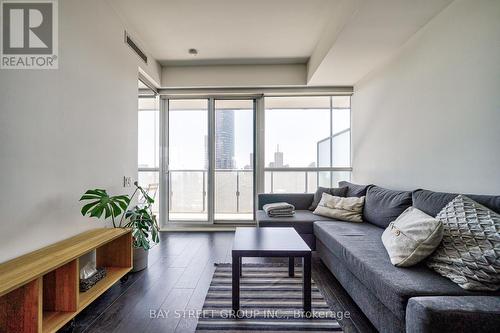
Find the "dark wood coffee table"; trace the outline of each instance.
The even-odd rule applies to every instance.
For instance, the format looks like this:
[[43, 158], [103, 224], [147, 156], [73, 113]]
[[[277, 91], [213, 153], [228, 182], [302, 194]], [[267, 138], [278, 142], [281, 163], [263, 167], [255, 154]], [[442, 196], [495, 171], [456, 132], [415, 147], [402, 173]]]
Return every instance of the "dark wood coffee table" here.
[[242, 257], [289, 257], [289, 276], [294, 277], [294, 257], [303, 257], [303, 308], [305, 312], [311, 312], [311, 250], [294, 228], [280, 228], [266, 227], [262, 228], [250, 227], [238, 227], [235, 234], [232, 252], [232, 307], [234, 311], [238, 311], [240, 306], [240, 277], [242, 273]]

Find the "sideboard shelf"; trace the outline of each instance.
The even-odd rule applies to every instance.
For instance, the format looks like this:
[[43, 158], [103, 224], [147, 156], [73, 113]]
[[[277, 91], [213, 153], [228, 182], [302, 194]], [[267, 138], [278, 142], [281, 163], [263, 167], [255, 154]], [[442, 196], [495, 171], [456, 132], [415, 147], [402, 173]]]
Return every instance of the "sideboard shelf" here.
[[83, 308], [90, 304], [92, 302], [99, 296], [108, 289], [130, 271], [130, 268], [106, 267], [107, 271], [107, 275], [93, 287], [89, 290], [85, 292], [81, 292], [80, 295], [79, 306]]
[[[13, 333], [23, 332], [36, 333], [49, 333], [57, 331], [114, 284], [129, 272], [132, 268], [132, 238], [130, 229], [117, 229], [100, 228], [91, 230], [49, 246], [6, 262], [0, 265], [0, 332]], [[79, 292], [79, 258], [92, 250], [96, 250], [96, 261], [97, 267], [106, 267], [107, 275], [87, 292]]]

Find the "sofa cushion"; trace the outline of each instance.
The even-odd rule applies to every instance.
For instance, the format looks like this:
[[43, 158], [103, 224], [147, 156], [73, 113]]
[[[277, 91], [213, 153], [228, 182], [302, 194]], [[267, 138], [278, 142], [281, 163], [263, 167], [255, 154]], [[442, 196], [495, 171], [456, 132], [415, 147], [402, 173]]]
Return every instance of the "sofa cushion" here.
[[421, 264], [406, 268], [401, 268], [393, 266], [381, 241], [382, 229], [372, 224], [362, 223], [337, 222], [332, 223], [320, 221], [314, 223], [314, 235], [345, 264], [356, 277], [388, 308], [399, 318], [404, 319], [407, 300], [412, 297], [433, 295], [437, 296], [446, 295], [500, 295], [500, 292], [472, 292], [464, 290], [457, 285]]
[[409, 300], [406, 313], [406, 333], [417, 333], [466, 332], [483, 333], [498, 332], [500, 325], [500, 298], [496, 297], [480, 296], [476, 297], [472, 296], [462, 297], [451, 296], [447, 297], [417, 297]]
[[[457, 193], [453, 193], [435, 192], [423, 189], [419, 189], [412, 192], [413, 206], [432, 216], [436, 216], [442, 209], [458, 195]], [[466, 196], [488, 208], [500, 214], [500, 196], [478, 195], [471, 194]]]
[[310, 193], [284, 193], [280, 194], [276, 193], [262, 193], [258, 195], [258, 209], [262, 210], [264, 205], [266, 204], [280, 202], [285, 202], [290, 204], [294, 206], [296, 210], [308, 210], [312, 202], [314, 194]]
[[332, 188], [318, 187], [317, 191], [315, 192], [313, 201], [310, 207], [309, 208], [310, 211], [314, 211], [317, 207], [322, 198], [323, 193], [326, 193], [335, 196], [341, 197], [345, 197], [346, 191], [347, 193], [347, 187]]
[[408, 191], [398, 191], [386, 189], [378, 186], [371, 186], [367, 189], [365, 203], [363, 214], [363, 219], [367, 222], [374, 224], [380, 227], [385, 228], [409, 207], [412, 206], [412, 192]]
[[[341, 285], [343, 289], [347, 292], [370, 321], [380, 332], [387, 333], [400, 333], [405, 331], [405, 321], [397, 317], [374, 295], [372, 291], [363, 284], [334, 253], [327, 249], [319, 239], [316, 239], [316, 247], [317, 253], [323, 262], [332, 273]], [[371, 332], [376, 330], [368, 330]]]
[[361, 197], [366, 195], [367, 189], [372, 185], [361, 185], [355, 184], [345, 181], [341, 181], [338, 183], [340, 188], [341, 187], [347, 187], [347, 190], [345, 196], [348, 197]]
[[259, 226], [264, 227], [294, 227], [298, 233], [313, 234], [313, 222], [318, 221], [333, 221], [332, 219], [325, 217], [319, 216], [314, 214], [308, 210], [296, 210], [294, 216], [290, 217], [270, 217], [262, 210], [256, 211], [256, 217]]

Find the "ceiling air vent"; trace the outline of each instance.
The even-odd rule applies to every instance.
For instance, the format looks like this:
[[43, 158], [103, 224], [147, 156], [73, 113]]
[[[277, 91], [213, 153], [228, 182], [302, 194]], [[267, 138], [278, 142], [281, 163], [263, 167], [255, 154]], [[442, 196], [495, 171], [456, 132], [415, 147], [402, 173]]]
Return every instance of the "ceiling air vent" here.
[[148, 60], [147, 56], [137, 45], [133, 40], [129, 34], [125, 30], [125, 43], [129, 45], [134, 52], [147, 64], [147, 60]]

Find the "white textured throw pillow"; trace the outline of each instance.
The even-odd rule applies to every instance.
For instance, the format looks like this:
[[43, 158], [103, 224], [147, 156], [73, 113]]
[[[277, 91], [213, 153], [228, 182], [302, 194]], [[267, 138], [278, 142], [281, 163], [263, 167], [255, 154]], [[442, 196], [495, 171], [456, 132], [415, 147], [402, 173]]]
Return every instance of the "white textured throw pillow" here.
[[399, 267], [406, 267], [413, 266], [427, 257], [436, 249], [442, 240], [443, 232], [443, 227], [441, 221], [428, 215], [414, 207], [409, 207], [394, 221], [392, 221], [382, 234], [382, 241], [389, 255], [392, 264]]
[[320, 201], [317, 207], [314, 211], [313, 214], [319, 215], [345, 221], [354, 222], [362, 222], [362, 213], [364, 205], [365, 197], [339, 197], [330, 195], [324, 192]]
[[436, 217], [443, 222], [443, 239], [440, 245], [427, 261], [427, 265], [442, 275], [450, 279], [461, 287], [468, 290], [488, 290], [492, 291], [500, 289], [500, 215], [465, 196], [459, 195], [444, 207]]

